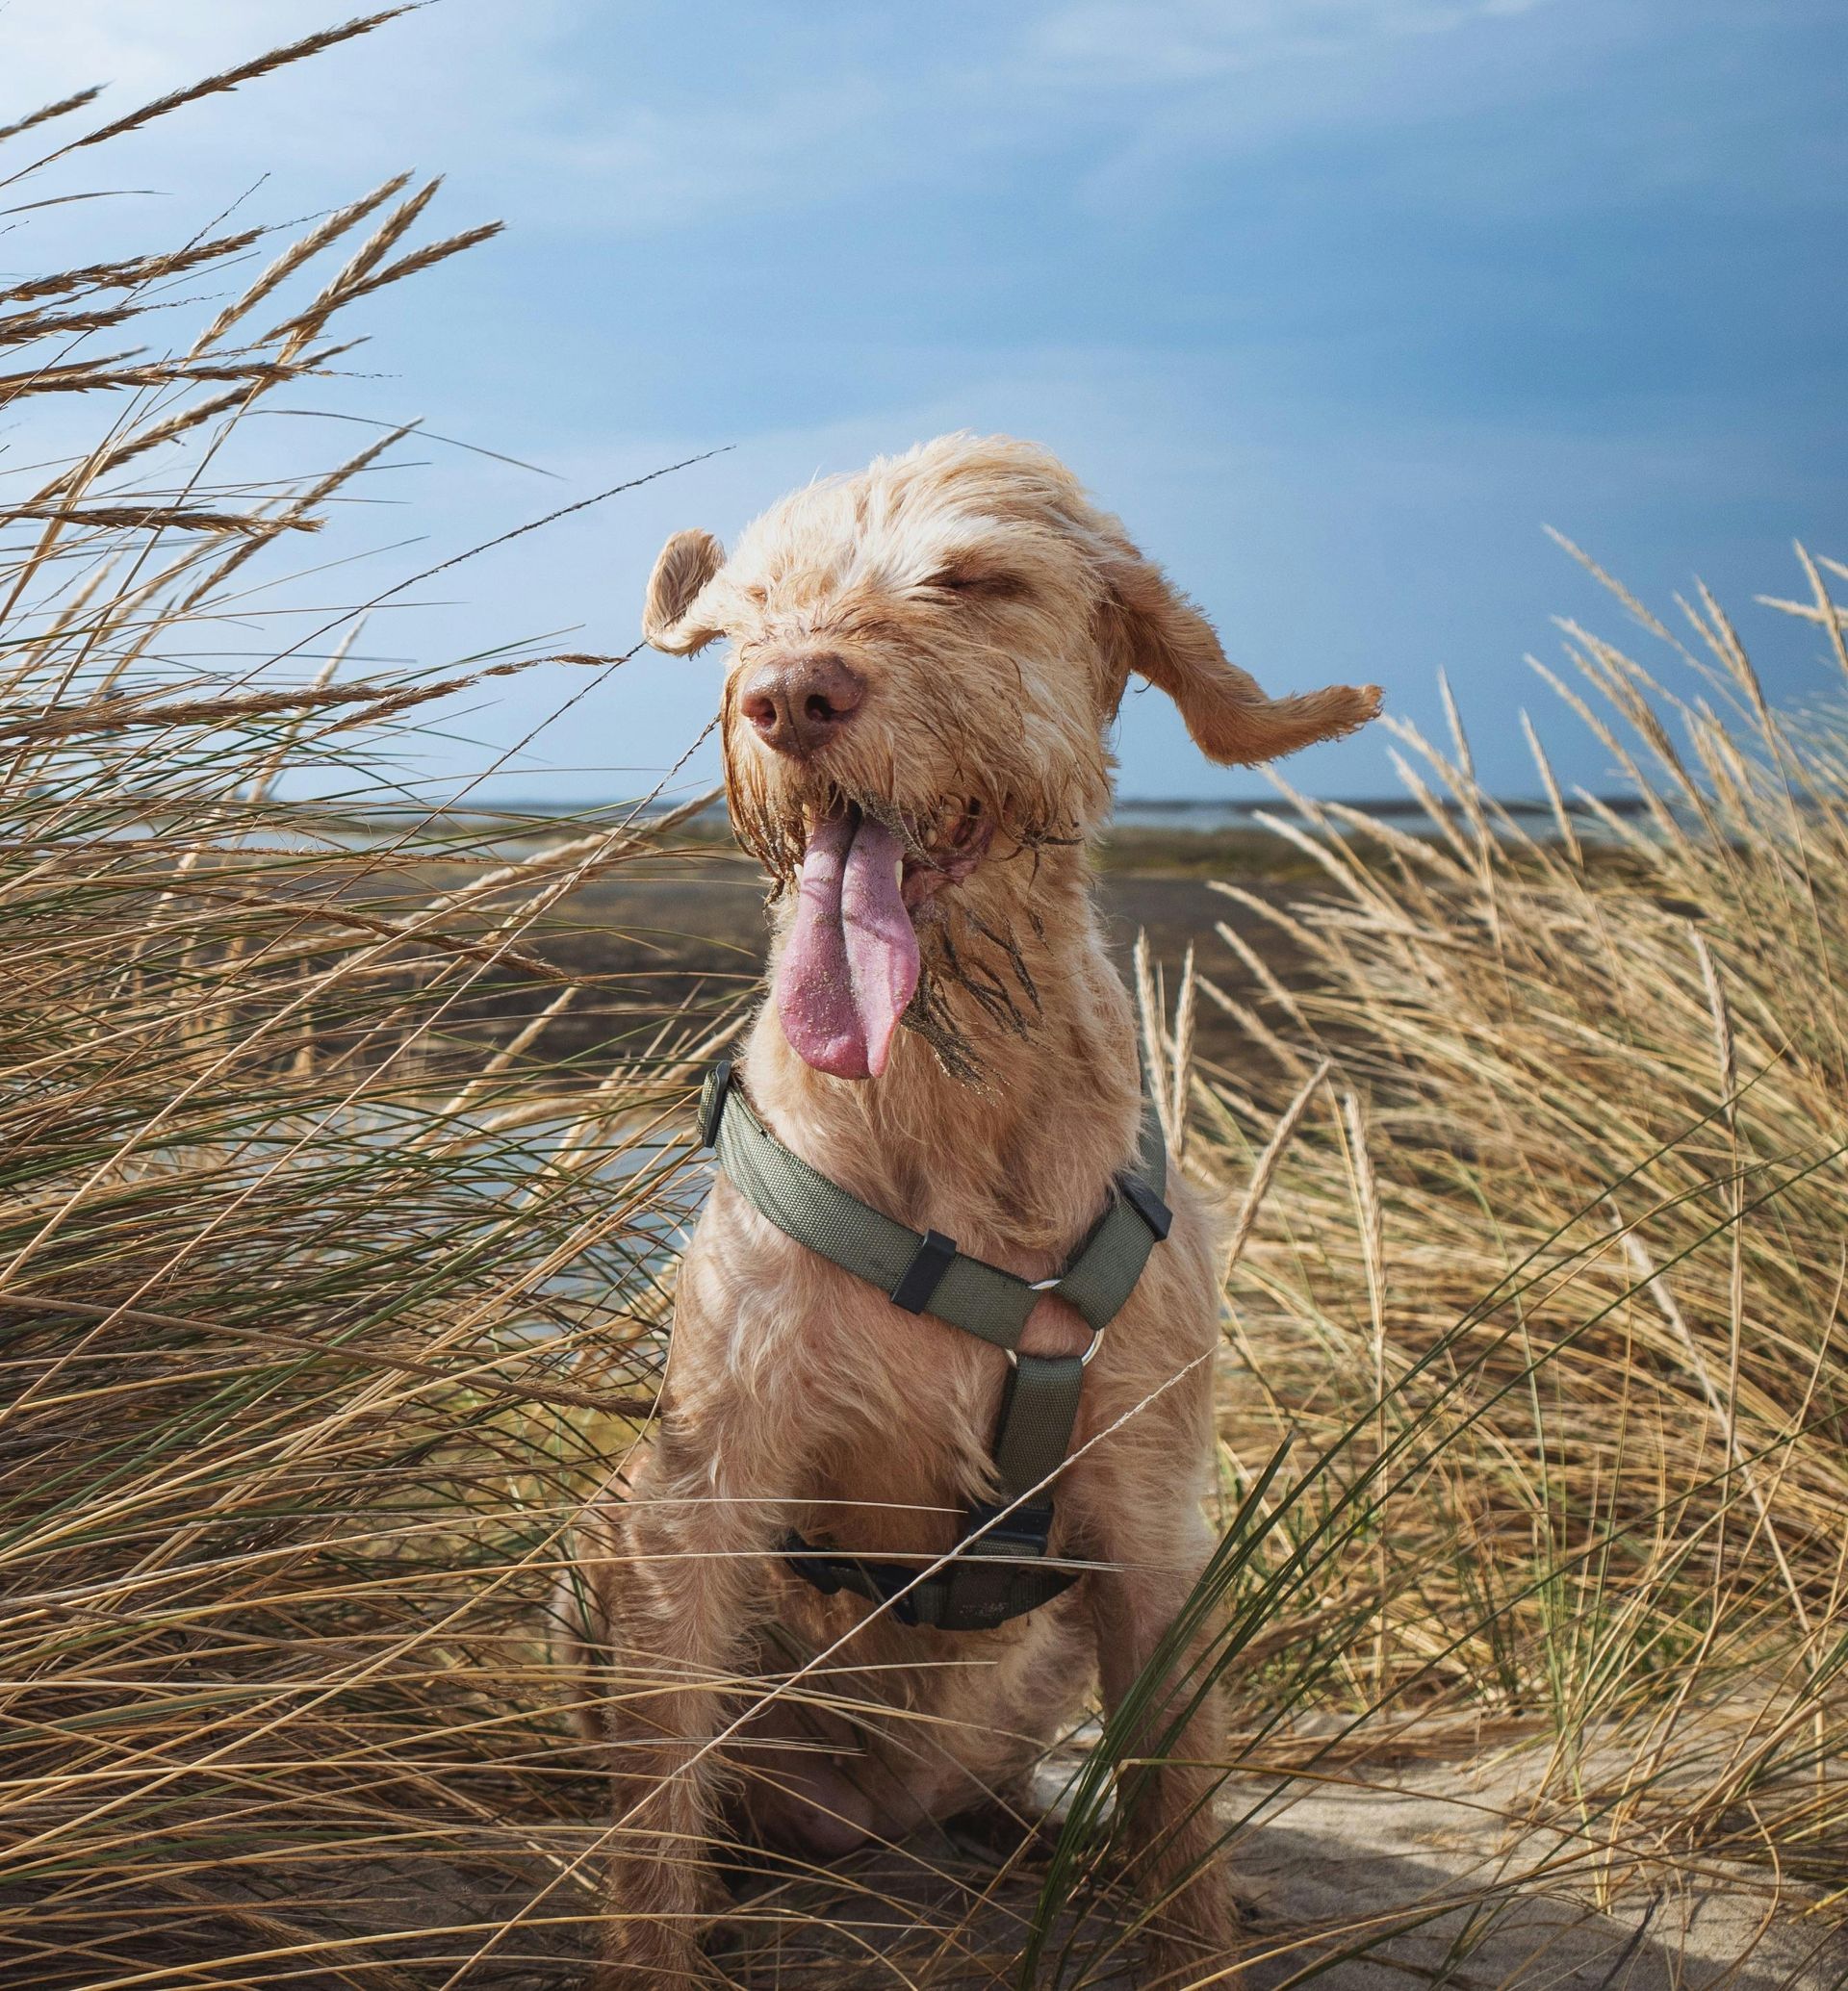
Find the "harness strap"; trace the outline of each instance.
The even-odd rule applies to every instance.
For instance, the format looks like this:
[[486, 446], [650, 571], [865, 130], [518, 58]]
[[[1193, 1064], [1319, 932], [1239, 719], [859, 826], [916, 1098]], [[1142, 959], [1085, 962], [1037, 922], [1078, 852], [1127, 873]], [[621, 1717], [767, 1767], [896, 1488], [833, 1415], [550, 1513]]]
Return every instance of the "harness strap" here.
[[[1049, 1497], [1030, 1506], [1014, 1504], [1055, 1473], [1067, 1454], [1079, 1409], [1083, 1372], [1104, 1331], [1132, 1292], [1154, 1244], [1167, 1236], [1166, 1144], [1152, 1103], [1144, 1104], [1136, 1172], [1119, 1177], [1110, 1203], [1062, 1275], [1037, 1284], [961, 1252], [939, 1232], [919, 1234], [868, 1205], [806, 1162], [773, 1136], [750, 1107], [725, 1059], [708, 1075], [701, 1105], [700, 1134], [735, 1187], [772, 1223], [808, 1249], [885, 1291], [905, 1311], [927, 1314], [1007, 1352], [1014, 1366], [1004, 1396], [993, 1449], [999, 1498], [965, 1513], [954, 1562], [919, 1582], [911, 1566], [821, 1551], [792, 1534], [783, 1546], [793, 1570], [830, 1595], [841, 1588], [891, 1608], [902, 1621], [951, 1630], [988, 1628], [1036, 1608], [1070, 1586], [1079, 1574], [1037, 1566], [1047, 1547], [1054, 1512]], [[1019, 1337], [1036, 1303], [1048, 1290], [1071, 1303], [1092, 1331], [1092, 1346], [1082, 1356], [1040, 1357], [1018, 1353]]]
[[1165, 1139], [1152, 1103], [1143, 1109], [1136, 1173], [1119, 1177], [1115, 1197], [1057, 1280], [1036, 1284], [955, 1249], [954, 1241], [934, 1231], [921, 1235], [865, 1203], [815, 1169], [773, 1136], [749, 1106], [727, 1059], [709, 1073], [701, 1103], [701, 1134], [731, 1181], [771, 1223], [832, 1263], [886, 1291], [909, 1311], [926, 1313], [1013, 1354], [1033, 1306], [1049, 1289], [1073, 1305], [1096, 1336], [1101, 1334], [1133, 1291], [1154, 1243], [1168, 1235]]
[[1087, 1356], [1036, 1357], [1019, 1355], [1006, 1384], [992, 1449], [996, 1475], [1003, 1505], [1023, 1498], [1056, 1472], [1067, 1454], [1075, 1422]]
[[1077, 1582], [1082, 1570], [1048, 1568], [1037, 1560], [1044, 1554], [1053, 1513], [1049, 1504], [1041, 1509], [1018, 1509], [973, 1541], [965, 1532], [998, 1511], [991, 1507], [971, 1508], [954, 1563], [918, 1581], [916, 1565], [886, 1560], [868, 1560], [818, 1549], [792, 1533], [784, 1543], [784, 1559], [792, 1570], [827, 1595], [845, 1589], [877, 1604], [889, 1604], [893, 1616], [904, 1624], [957, 1632], [991, 1628], [1050, 1601]]

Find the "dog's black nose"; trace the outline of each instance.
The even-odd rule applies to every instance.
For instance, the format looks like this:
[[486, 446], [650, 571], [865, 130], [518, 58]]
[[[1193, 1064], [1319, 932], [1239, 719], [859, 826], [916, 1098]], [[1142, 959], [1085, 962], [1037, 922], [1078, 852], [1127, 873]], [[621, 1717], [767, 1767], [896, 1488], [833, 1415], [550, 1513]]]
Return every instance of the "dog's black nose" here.
[[753, 667], [742, 687], [741, 710], [759, 737], [776, 752], [804, 758], [839, 735], [865, 695], [863, 682], [837, 654], [822, 651], [774, 656]]

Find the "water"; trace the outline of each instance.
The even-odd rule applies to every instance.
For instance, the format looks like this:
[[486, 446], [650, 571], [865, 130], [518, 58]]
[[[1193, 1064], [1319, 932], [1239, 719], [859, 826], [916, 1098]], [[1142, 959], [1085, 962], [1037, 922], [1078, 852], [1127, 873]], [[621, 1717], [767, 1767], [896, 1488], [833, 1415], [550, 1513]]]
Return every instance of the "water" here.
[[[428, 832], [465, 842], [478, 837], [487, 848], [515, 855], [534, 843], [611, 827], [629, 818], [634, 804], [554, 804], [510, 802], [497, 808], [424, 816]], [[1300, 821], [1293, 805], [1278, 796], [1243, 799], [1118, 799], [1112, 818], [1116, 828], [1185, 835], [1264, 830], [1259, 814]], [[1424, 805], [1409, 796], [1358, 800], [1347, 804], [1414, 836], [1434, 836], [1438, 830]], [[1557, 835], [1553, 806], [1542, 799], [1516, 798], [1498, 801], [1496, 806], [1519, 829], [1542, 842]], [[1604, 841], [1611, 833], [1593, 807], [1568, 801], [1565, 810], [1578, 834], [1589, 842]], [[1600, 797], [1600, 806], [1626, 821], [1643, 816], [1643, 804], [1633, 796]], [[688, 826], [698, 833], [722, 834], [726, 822], [723, 804], [716, 804]], [[634, 810], [639, 827], [666, 804]], [[372, 840], [364, 830], [348, 830], [355, 842]], [[1462, 810], [1451, 807], [1450, 820], [1464, 821]], [[390, 833], [381, 820], [377, 835]]]
[[[1296, 821], [1296, 810], [1281, 797], [1242, 800], [1119, 798], [1113, 818], [1117, 827], [1206, 834], [1245, 830], [1262, 830], [1259, 813]], [[1436, 835], [1436, 828], [1424, 805], [1408, 796], [1359, 800], [1347, 804], [1412, 835]], [[1557, 833], [1553, 808], [1545, 800], [1521, 798], [1498, 801], [1497, 806], [1523, 830], [1541, 839]], [[1567, 815], [1578, 831], [1595, 837], [1604, 829], [1594, 811], [1579, 803], [1568, 803]], [[1633, 797], [1601, 798], [1603, 806], [1623, 819], [1642, 814], [1642, 804]], [[1451, 821], [1464, 820], [1460, 809], [1450, 810]]]

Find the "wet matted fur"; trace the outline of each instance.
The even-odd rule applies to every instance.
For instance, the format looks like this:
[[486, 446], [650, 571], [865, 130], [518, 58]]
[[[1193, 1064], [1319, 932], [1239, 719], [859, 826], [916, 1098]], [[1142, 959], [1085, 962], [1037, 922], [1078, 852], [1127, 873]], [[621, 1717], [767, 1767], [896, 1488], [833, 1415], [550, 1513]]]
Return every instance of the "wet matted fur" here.
[[[655, 648], [681, 654], [729, 639], [721, 718], [732, 822], [773, 879], [777, 962], [788, 954], [795, 880], [815, 825], [853, 810], [897, 833], [918, 957], [917, 986], [878, 1077], [834, 1077], [798, 1057], [772, 1003], [755, 1019], [740, 1068], [757, 1110], [786, 1144], [867, 1203], [1031, 1280], [1056, 1272], [1090, 1230], [1135, 1148], [1141, 1098], [1131, 1008], [1099, 932], [1089, 853], [1112, 802], [1109, 731], [1132, 673], [1168, 694], [1211, 760], [1252, 764], [1357, 727], [1377, 710], [1377, 689], [1338, 687], [1273, 702], [1227, 659], [1210, 625], [1047, 451], [1011, 439], [951, 436], [791, 495], [750, 526], [731, 556], [704, 531], [672, 538], [651, 578], [643, 626]], [[1055, 1602], [998, 1630], [955, 1635], [906, 1626], [852, 1595], [825, 1597], [791, 1575], [774, 1551], [789, 1529], [875, 1557], [942, 1555], [964, 1504], [991, 1492], [989, 1451], [1007, 1358], [934, 1318], [911, 1315], [776, 1230], [721, 1177], [680, 1266], [665, 1412], [646, 1456], [585, 1513], [578, 1534], [576, 1649], [609, 1749], [616, 1811], [603, 1991], [629, 1991], [699, 1976], [699, 1919], [715, 1905], [706, 1850], [730, 1823], [819, 1858], [1001, 1799], [1097, 1680], [1109, 1705], [1135, 1680], [1193, 1586], [1213, 1545], [1200, 1509], [1212, 1456], [1211, 1355], [1218, 1341], [1215, 1213], [1181, 1173], [1169, 1172], [1174, 1224], [1088, 1369], [1073, 1456], [1059, 1479], [1053, 1553], [1097, 1565]], [[1134, 1821], [1166, 1967], [1222, 1968], [1237, 1939], [1210, 1803], [1221, 1736], [1211, 1701], [1195, 1710]], [[839, 731], [802, 758], [772, 750], [742, 705], [762, 660], [820, 651], [844, 663], [865, 694]], [[1076, 1352], [1090, 1338], [1074, 1312], [1049, 1296], [1028, 1323], [1029, 1352]], [[805, 1669], [792, 1692], [744, 1692]]]

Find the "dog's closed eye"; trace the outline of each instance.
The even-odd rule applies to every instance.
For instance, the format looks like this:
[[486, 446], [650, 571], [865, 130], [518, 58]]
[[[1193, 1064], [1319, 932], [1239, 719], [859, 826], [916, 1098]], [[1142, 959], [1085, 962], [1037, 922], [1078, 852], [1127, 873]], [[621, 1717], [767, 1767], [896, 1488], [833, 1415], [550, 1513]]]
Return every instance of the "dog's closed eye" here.
[[966, 559], [949, 561], [924, 582], [925, 588], [943, 594], [990, 600], [1015, 599], [1026, 592], [1025, 583], [1012, 574]]

